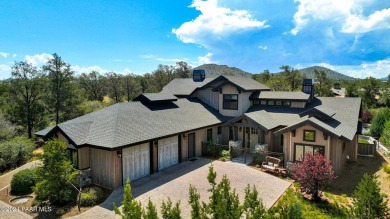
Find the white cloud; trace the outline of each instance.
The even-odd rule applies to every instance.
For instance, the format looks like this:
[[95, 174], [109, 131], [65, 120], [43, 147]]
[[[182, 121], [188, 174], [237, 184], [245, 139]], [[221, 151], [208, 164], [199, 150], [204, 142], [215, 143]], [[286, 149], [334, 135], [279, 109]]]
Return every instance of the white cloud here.
[[358, 78], [362, 78], [371, 77], [380, 78], [387, 77], [390, 73], [390, 58], [373, 62], [365, 62], [359, 65], [331, 65], [327, 63], [318, 63], [313, 65], [315, 65], [322, 66], [333, 70], [352, 77]]
[[156, 56], [152, 54], [142, 54], [144, 55], [139, 55], [140, 58], [149, 59], [153, 58]]
[[0, 80], [8, 78], [11, 76], [11, 67], [7, 65], [1, 64], [0, 65]]
[[0, 52], [0, 56], [4, 57], [2, 58], [7, 58], [10, 54], [5, 52]]
[[201, 64], [207, 64], [212, 63], [211, 58], [213, 54], [209, 52], [210, 53], [208, 53], [204, 56], [199, 56], [198, 59], [198, 63]]
[[25, 58], [26, 62], [27, 62], [33, 65], [34, 66], [39, 66], [45, 64], [48, 60], [53, 58], [53, 56], [51, 54], [43, 53], [42, 54], [38, 54], [30, 56], [31, 55], [26, 55]]
[[13, 54], [12, 56], [14, 59], [17, 55], [18, 54]]
[[187, 63], [188, 59], [186, 58], [180, 58], [182, 59], [178, 58], [162, 58], [160, 57], [155, 59], [158, 61], [165, 62], [175, 62], [186, 61]]
[[258, 46], [259, 49], [267, 50], [269, 48], [266, 46]]
[[375, 30], [382, 29], [389, 29], [390, 27], [390, 8], [379, 11], [377, 11], [367, 17], [365, 17], [358, 15], [352, 15], [348, 17], [346, 22], [343, 26], [342, 28], [342, 32], [349, 33], [363, 33]]
[[229, 8], [218, 6], [218, 0], [194, 0], [192, 4], [188, 7], [194, 8], [202, 13], [198, 17], [191, 21], [183, 23], [178, 29], [172, 29], [172, 31], [179, 39], [185, 43], [194, 43], [204, 45], [213, 37], [219, 39], [225, 37], [234, 33], [238, 33], [246, 30], [267, 28], [266, 21], [257, 21], [250, 12], [245, 10], [232, 10]]
[[312, 21], [331, 21], [341, 25], [339, 30], [346, 33], [363, 33], [379, 29], [386, 29], [390, 28], [390, 9], [379, 10], [372, 13], [367, 17], [363, 15], [363, 6], [367, 4], [373, 3], [373, 1], [359, 0], [323, 0], [319, 1], [305, 0], [294, 0], [299, 3], [298, 9], [293, 18], [296, 26], [291, 30], [291, 34], [296, 35]]
[[71, 66], [71, 70], [75, 72], [76, 74], [89, 73], [93, 71], [95, 71], [103, 74], [104, 73], [110, 72], [108, 71], [110, 70], [106, 70], [102, 68], [99, 66], [95, 66], [81, 67], [78, 65], [73, 65], [75, 66]]

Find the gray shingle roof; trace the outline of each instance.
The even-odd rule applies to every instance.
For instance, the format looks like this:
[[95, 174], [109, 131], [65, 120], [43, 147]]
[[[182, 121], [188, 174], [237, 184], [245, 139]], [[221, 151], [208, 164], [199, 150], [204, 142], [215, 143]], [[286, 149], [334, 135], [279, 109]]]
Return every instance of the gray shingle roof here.
[[178, 99], [173, 94], [165, 93], [145, 93], [141, 94], [133, 100], [137, 100], [142, 98], [140, 97], [144, 97], [147, 101], [153, 102], [158, 101], [175, 101]]
[[68, 135], [67, 136], [79, 146], [85, 144], [108, 148], [114, 148], [158, 138], [207, 126], [218, 124], [227, 120], [228, 118], [221, 115], [215, 110], [196, 99], [180, 99], [169, 104], [157, 105], [146, 105], [140, 102], [129, 102], [119, 103], [60, 124], [57, 126]]
[[193, 78], [176, 78], [166, 85], [160, 93], [164, 93], [176, 95], [189, 95], [197, 88], [201, 87], [209, 82], [215, 78], [207, 78], [202, 82], [193, 82]]
[[254, 92], [250, 97], [250, 99], [274, 99], [293, 100], [302, 100], [306, 101], [309, 99], [310, 95], [302, 92], [298, 92], [278, 91], [262, 91], [260, 92]]
[[246, 90], [270, 90], [270, 88], [262, 84], [251, 78], [246, 77], [232, 76], [219, 76], [227, 79], [231, 82], [241, 87]]
[[[315, 98], [313, 102], [309, 104], [306, 108], [270, 107], [272, 106], [251, 106], [245, 115], [249, 116], [255, 120], [259, 121], [264, 123], [263, 127], [269, 127], [269, 129], [275, 128], [281, 126], [290, 126], [304, 122], [306, 120], [313, 122], [333, 133], [339, 136], [343, 136], [347, 139], [352, 140], [357, 130], [358, 121], [361, 102], [361, 98], [345, 98], [323, 97]], [[313, 117], [309, 118], [304, 112], [313, 108], [320, 109], [332, 114], [334, 111], [335, 113], [329, 120], [321, 121]], [[267, 120], [273, 120], [271, 122]]]

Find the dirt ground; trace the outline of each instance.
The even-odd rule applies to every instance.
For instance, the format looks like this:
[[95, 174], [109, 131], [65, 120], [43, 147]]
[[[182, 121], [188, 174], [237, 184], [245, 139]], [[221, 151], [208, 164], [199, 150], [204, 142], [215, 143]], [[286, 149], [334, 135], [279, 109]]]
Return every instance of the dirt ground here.
[[[378, 152], [374, 158], [366, 157], [358, 157], [358, 160], [356, 162], [348, 163], [342, 175], [335, 180], [330, 187], [327, 192], [331, 193], [335, 195], [340, 195], [350, 197], [364, 174], [364, 173], [373, 174], [377, 174], [381, 189], [382, 193], [387, 194], [390, 198], [390, 175], [383, 171], [382, 165], [390, 161], [384, 158]], [[388, 202], [389, 208], [390, 206], [390, 202]]]

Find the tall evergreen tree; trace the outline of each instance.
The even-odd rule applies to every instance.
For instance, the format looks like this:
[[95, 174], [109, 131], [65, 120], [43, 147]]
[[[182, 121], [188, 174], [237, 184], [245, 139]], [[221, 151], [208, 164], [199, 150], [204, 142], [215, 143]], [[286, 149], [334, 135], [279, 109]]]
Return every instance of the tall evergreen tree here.
[[21, 126], [25, 127], [27, 132], [28, 138], [32, 138], [32, 133], [35, 128], [42, 128], [46, 125], [44, 121], [43, 117], [45, 113], [45, 109], [42, 101], [43, 93], [44, 93], [43, 89], [44, 83], [43, 84], [42, 74], [38, 72], [37, 68], [28, 63], [24, 61], [16, 62], [12, 68], [11, 87], [11, 96], [13, 101], [9, 101], [12, 106], [9, 111], [11, 115], [12, 120]]
[[74, 89], [74, 84], [72, 84], [73, 77], [74, 73], [71, 69], [70, 65], [62, 60], [62, 59], [58, 54], [54, 53], [52, 58], [42, 68], [48, 73], [49, 85], [49, 93], [47, 98], [49, 109], [55, 116], [55, 123], [57, 124], [61, 122], [61, 113], [65, 114], [70, 111], [75, 107], [74, 97], [72, 93]]
[[115, 214], [119, 215], [123, 219], [133, 218], [136, 219], [141, 219], [143, 214], [143, 210], [140, 202], [136, 201], [133, 196], [129, 178], [127, 179], [124, 187], [124, 191], [122, 205], [123, 203], [123, 208], [121, 211], [114, 203], [113, 205]]
[[389, 211], [388, 207], [383, 194], [381, 194], [378, 179], [377, 181], [378, 176], [374, 175], [369, 175], [365, 173], [362, 178], [357, 187], [353, 193], [353, 212], [357, 218], [367, 219], [386, 218], [390, 218]]

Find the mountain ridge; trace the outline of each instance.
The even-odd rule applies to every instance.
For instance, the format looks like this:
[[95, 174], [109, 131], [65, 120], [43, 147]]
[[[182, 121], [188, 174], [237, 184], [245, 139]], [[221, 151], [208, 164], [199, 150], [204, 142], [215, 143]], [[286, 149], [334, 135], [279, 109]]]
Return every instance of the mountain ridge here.
[[[240, 76], [247, 77], [251, 77], [256, 73], [252, 73], [244, 71], [236, 67], [231, 67], [226, 65], [210, 64], [204, 64], [194, 68], [194, 70], [202, 69], [205, 70], [206, 76], [211, 78], [216, 77], [222, 75]], [[297, 69], [302, 75], [306, 75], [307, 78], [314, 78], [315, 70], [324, 71], [326, 72], [328, 78], [334, 80], [356, 80], [358, 79], [343, 74], [325, 67], [317, 66], [311, 66], [313, 67], [308, 67], [301, 69]], [[277, 74], [281, 72], [276, 72], [278, 73], [270, 73], [273, 74]]]

